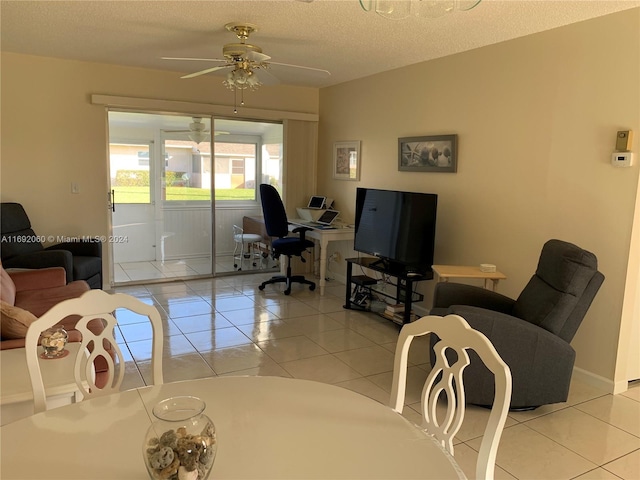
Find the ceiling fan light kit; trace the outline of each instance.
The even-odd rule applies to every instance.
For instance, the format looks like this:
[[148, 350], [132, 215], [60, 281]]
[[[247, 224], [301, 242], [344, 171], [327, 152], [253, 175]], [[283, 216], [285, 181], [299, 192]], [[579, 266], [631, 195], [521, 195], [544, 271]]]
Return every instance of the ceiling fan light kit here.
[[267, 81], [271, 83], [278, 83], [277, 78], [267, 72], [271, 64], [303, 69], [308, 72], [314, 72], [324, 75], [331, 75], [328, 71], [314, 68], [268, 61], [272, 58], [263, 53], [261, 47], [246, 42], [251, 33], [258, 31], [255, 24], [234, 22], [224, 25], [228, 31], [235, 33], [241, 43], [231, 43], [224, 45], [222, 51], [224, 59], [183, 58], [163, 57], [163, 59], [172, 60], [206, 61], [215, 62], [223, 62], [224, 64], [182, 76], [181, 78], [191, 78], [227, 68], [231, 69], [222, 83], [234, 92], [234, 113], [237, 113], [237, 92], [240, 91], [240, 104], [244, 106], [244, 91], [248, 89], [256, 90]]
[[374, 12], [383, 17], [388, 19], [399, 20], [414, 16], [430, 18], [436, 18], [457, 11], [467, 11], [477, 6], [483, 0], [359, 0], [362, 8], [367, 12]]

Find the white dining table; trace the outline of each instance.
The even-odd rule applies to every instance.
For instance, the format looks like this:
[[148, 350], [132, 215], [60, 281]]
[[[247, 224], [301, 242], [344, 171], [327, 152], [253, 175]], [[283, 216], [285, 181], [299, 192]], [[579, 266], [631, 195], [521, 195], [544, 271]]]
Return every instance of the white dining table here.
[[148, 478], [142, 455], [145, 434], [152, 421], [151, 408], [161, 400], [178, 395], [197, 396], [206, 402], [205, 413], [215, 422], [218, 448], [210, 479], [455, 479], [466, 478], [453, 458], [434, 440], [389, 407], [362, 395], [337, 386], [305, 380], [276, 377], [229, 376], [184, 381], [126, 391], [46, 411], [1, 427], [0, 477], [4, 480], [25, 479], [91, 479], [120, 480]]

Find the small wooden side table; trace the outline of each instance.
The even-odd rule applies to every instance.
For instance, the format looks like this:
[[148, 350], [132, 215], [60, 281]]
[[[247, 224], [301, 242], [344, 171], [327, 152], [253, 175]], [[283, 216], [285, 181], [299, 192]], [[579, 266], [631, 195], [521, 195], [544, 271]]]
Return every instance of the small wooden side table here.
[[508, 278], [502, 273], [498, 271], [492, 272], [485, 272], [481, 271], [479, 266], [467, 266], [445, 265], [433, 265], [432, 269], [438, 276], [438, 282], [446, 282], [450, 279], [459, 278], [480, 279], [484, 279], [484, 287], [493, 291], [496, 291], [499, 280]]

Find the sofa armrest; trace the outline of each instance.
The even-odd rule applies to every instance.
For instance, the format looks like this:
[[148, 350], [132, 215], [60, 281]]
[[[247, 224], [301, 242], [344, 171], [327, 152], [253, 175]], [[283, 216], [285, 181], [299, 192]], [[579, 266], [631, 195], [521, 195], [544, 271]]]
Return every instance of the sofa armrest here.
[[504, 313], [510, 313], [515, 303], [515, 300], [493, 291], [475, 286], [457, 283], [440, 282], [435, 285], [433, 304], [433, 309], [443, 309], [448, 308], [453, 305], [466, 305], [484, 308]]
[[25, 339], [23, 338], [20, 338], [16, 339], [3, 339], [0, 343], [0, 350], [5, 350], [19, 348], [24, 348], [25, 346]]
[[65, 242], [47, 247], [45, 251], [67, 250], [75, 256], [87, 256], [102, 257], [102, 243], [98, 240], [86, 240], [78, 239], [78, 241]]
[[45, 268], [8, 272], [15, 285], [17, 292], [32, 290], [38, 290], [62, 286], [66, 285], [66, 273], [64, 268], [60, 267]]

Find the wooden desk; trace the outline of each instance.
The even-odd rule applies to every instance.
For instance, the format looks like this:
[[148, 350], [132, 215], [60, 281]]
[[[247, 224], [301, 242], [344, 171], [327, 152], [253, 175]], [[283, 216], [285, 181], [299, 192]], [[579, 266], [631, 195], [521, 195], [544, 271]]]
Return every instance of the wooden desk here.
[[0, 462], [0, 477], [10, 479], [114, 479], [123, 480], [148, 478], [142, 455], [143, 439], [151, 421], [153, 406], [163, 399], [178, 395], [191, 395], [201, 398], [206, 404], [205, 412], [215, 423], [218, 447], [210, 479], [373, 479], [456, 479], [465, 477], [453, 458], [432, 438], [389, 407], [367, 397], [337, 386], [305, 380], [276, 377], [227, 376], [177, 382], [118, 393], [43, 412], [0, 428], [3, 441]]
[[480, 279], [484, 280], [484, 288], [490, 289], [496, 291], [499, 280], [508, 278], [502, 273], [498, 271], [494, 272], [481, 272], [480, 267], [474, 266], [437, 265], [433, 265], [432, 268], [434, 272], [438, 275], [438, 281], [446, 282], [450, 279], [461, 278], [476, 279]]

